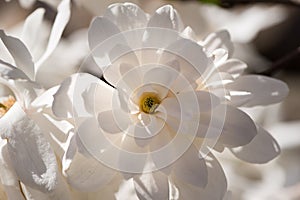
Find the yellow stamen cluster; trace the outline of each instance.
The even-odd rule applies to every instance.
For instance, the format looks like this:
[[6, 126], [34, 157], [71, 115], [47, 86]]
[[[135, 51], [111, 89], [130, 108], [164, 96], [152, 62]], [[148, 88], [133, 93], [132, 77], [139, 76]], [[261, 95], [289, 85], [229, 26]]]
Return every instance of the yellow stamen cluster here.
[[16, 100], [15, 99], [13, 96], [9, 96], [6, 100], [0, 103], [0, 117], [4, 116], [5, 113], [12, 107]]
[[140, 108], [143, 112], [151, 114], [155, 112], [155, 110], [158, 106], [160, 104], [160, 100], [157, 94], [149, 92], [150, 93], [145, 93], [141, 96], [140, 101]]

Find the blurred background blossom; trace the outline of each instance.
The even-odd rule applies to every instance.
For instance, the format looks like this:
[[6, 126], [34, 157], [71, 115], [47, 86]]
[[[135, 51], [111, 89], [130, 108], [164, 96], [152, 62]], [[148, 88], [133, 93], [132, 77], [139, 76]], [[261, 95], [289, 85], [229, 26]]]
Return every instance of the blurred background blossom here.
[[[165, 4], [172, 4], [180, 13], [185, 24], [192, 26], [197, 37], [201, 38], [210, 32], [222, 29], [228, 29], [235, 44], [235, 56], [249, 64], [249, 73], [257, 73], [266, 72], [286, 82], [290, 88], [290, 96], [282, 103], [269, 106], [265, 108], [257, 107], [253, 110], [244, 110], [259, 124], [265, 127], [276, 138], [282, 149], [281, 156], [265, 165], [251, 165], [238, 160], [229, 154], [218, 156], [224, 167], [228, 181], [231, 199], [260, 200], [270, 199], [279, 200], [293, 200], [300, 199], [300, 108], [300, 84], [299, 73], [300, 55], [294, 53], [289, 62], [283, 62], [279, 71], [270, 70], [277, 63], [299, 49], [300, 43], [300, 8], [287, 5], [271, 4], [260, 4], [238, 5], [232, 8], [221, 8], [214, 5], [208, 5], [197, 2], [181, 1], [141, 0], [129, 1], [136, 3], [148, 13], [153, 13], [155, 9]], [[92, 18], [97, 15], [101, 15], [107, 6], [112, 3], [125, 1], [91, 0], [73, 0], [72, 15], [60, 43], [53, 53], [44, 63], [39, 73], [44, 74], [38, 77], [52, 76], [50, 81], [43, 78], [36, 80], [47, 89], [59, 83], [67, 76], [77, 71], [88, 52], [87, 37], [87, 29]], [[45, 18], [39, 28], [39, 40], [34, 42], [41, 46], [34, 51], [38, 58], [41, 54], [38, 49], [44, 49], [47, 44], [50, 29], [55, 17], [60, 0], [45, 0], [41, 1], [29, 0], [0, 1], [0, 28], [15, 36], [20, 36], [25, 19], [37, 8], [41, 7], [45, 9]], [[4, 199], [5, 194], [0, 184], [0, 200]], [[5, 52], [1, 52], [0, 58], [5, 57]], [[117, 195], [123, 195], [120, 190]]]

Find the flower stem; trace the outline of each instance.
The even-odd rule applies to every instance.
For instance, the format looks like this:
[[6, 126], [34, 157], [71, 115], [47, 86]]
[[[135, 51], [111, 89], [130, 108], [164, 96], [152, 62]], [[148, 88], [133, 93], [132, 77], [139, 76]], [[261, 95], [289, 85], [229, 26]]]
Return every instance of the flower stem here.
[[295, 65], [295, 63], [299, 62], [300, 58], [300, 47], [298, 47], [298, 48], [291, 52], [285, 56], [274, 62], [274, 64], [267, 70], [260, 73], [259, 74], [268, 76], [272, 76], [273, 75], [279, 71], [283, 69], [285, 69], [291, 66]]

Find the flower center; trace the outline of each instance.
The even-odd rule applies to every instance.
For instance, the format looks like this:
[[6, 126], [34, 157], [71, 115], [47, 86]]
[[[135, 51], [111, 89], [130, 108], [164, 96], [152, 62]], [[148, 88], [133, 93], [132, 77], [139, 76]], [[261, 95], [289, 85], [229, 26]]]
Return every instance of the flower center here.
[[145, 93], [141, 96], [140, 101], [140, 108], [143, 112], [151, 114], [155, 112], [155, 110], [158, 106], [160, 104], [160, 100], [157, 94], [149, 92], [150, 93]]
[[15, 99], [13, 96], [9, 96], [7, 99], [2, 102], [0, 102], [0, 118], [13, 106], [16, 100]]

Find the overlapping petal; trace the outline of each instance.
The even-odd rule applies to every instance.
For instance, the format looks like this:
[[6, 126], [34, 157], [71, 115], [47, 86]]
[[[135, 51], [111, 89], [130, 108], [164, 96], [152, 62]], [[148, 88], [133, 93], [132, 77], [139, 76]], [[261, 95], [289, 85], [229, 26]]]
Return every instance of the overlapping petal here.
[[108, 19], [119, 27], [121, 31], [131, 30], [133, 29], [142, 28], [146, 26], [148, 20], [147, 16], [141, 8], [140, 8], [136, 5], [132, 3], [118, 3], [110, 5], [105, 12], [104, 17], [108, 18]]
[[247, 92], [251, 93], [249, 99], [241, 104], [237, 100], [237, 102], [233, 101], [232, 104], [236, 106], [241, 106], [250, 107], [260, 105], [267, 105], [280, 102], [286, 97], [289, 91], [288, 86], [283, 82], [279, 80], [272, 78], [264, 76], [256, 75], [246, 75], [242, 76], [233, 82], [227, 85], [226, 88], [231, 91], [236, 91]]
[[21, 181], [27, 185], [45, 192], [54, 190], [56, 186], [57, 176], [58, 170], [55, 155], [40, 129], [25, 113], [17, 101], [10, 110], [0, 119], [2, 138], [8, 140], [7, 146], [11, 161], [18, 177]]
[[225, 175], [222, 168], [220, 164], [217, 160], [213, 155], [214, 154], [210, 154], [204, 159], [206, 159], [206, 163], [208, 176], [208, 182], [205, 188], [199, 188], [192, 186], [194, 185], [189, 185], [182, 181], [175, 178], [174, 183], [177, 188], [179, 191], [180, 198], [185, 199], [199, 199], [199, 197], [205, 199], [217, 200], [218, 199], [223, 199], [224, 196], [227, 190], [227, 183]]
[[153, 173], [147, 173], [135, 176], [133, 179], [135, 188], [135, 190], [139, 199], [142, 200], [163, 199], [169, 199], [169, 185], [167, 176], [160, 172], [155, 172]]
[[34, 78], [34, 65], [31, 54], [30, 53], [25, 45], [17, 38], [10, 36], [6, 35], [4, 31], [2, 30], [0, 30], [0, 37], [8, 50], [14, 59], [15, 62], [17, 67], [25, 73], [26, 73], [26, 75], [32, 79]]
[[274, 138], [265, 130], [261, 127], [257, 127], [258, 131], [258, 133], [250, 143], [242, 147], [235, 148], [231, 149], [232, 153], [237, 157], [247, 162], [251, 163], [255, 163], [262, 164], [268, 162], [276, 157], [280, 154], [280, 148], [278, 144]]
[[48, 44], [46, 50], [36, 63], [35, 70], [35, 72], [37, 72], [46, 59], [50, 56], [53, 51], [54, 51], [58, 44], [62, 35], [66, 25], [69, 21], [71, 15], [70, 6], [70, 0], [62, 0], [60, 4], [58, 6], [57, 11], [58, 11], [50, 34]]

